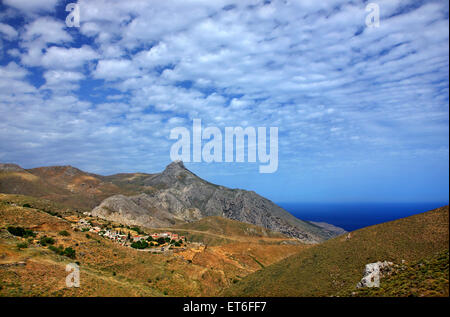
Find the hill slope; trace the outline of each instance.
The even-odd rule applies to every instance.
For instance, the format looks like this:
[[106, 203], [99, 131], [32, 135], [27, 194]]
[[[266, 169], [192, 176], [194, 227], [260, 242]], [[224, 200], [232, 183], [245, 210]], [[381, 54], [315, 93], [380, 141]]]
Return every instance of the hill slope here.
[[66, 205], [66, 206], [86, 211], [90, 210], [96, 206], [103, 200], [113, 195], [120, 194], [137, 194], [127, 188], [122, 188], [106, 180], [101, 176], [85, 172], [70, 166], [55, 166], [35, 168], [26, 170], [15, 164], [0, 164], [0, 193], [11, 194], [18, 194], [48, 199]]
[[[61, 217], [63, 211], [51, 209], [58, 215], [53, 216], [40, 208], [55, 208], [36, 198], [2, 194], [0, 198], [0, 296], [167, 296], [215, 296], [220, 291], [248, 274], [298, 252], [308, 247], [304, 245], [279, 244], [280, 239], [274, 237], [272, 242], [258, 243], [258, 238], [241, 242], [239, 236], [229, 235], [230, 241], [225, 245], [216, 245], [198, 249], [194, 246], [182, 252], [163, 254], [154, 254], [124, 246], [92, 233], [72, 230], [70, 221]], [[81, 288], [68, 288], [64, 285], [67, 274], [65, 268], [66, 264], [76, 261], [80, 264]], [[43, 246], [38, 241], [44, 236], [54, 238], [54, 246], [72, 247], [75, 251], [75, 259], [54, 253], [49, 246]], [[6, 228], [10, 226], [19, 226], [33, 231], [36, 235], [35, 239], [23, 238], [11, 235]], [[24, 248], [18, 249], [18, 243], [28, 245]], [[26, 207], [17, 204], [27, 201]], [[206, 230], [214, 230], [212, 226]], [[65, 230], [66, 234], [60, 235]]]
[[262, 227], [257, 226], [249, 224], [234, 220], [216, 216], [210, 216], [212, 217], [207, 217], [195, 222], [176, 226], [175, 228], [180, 229], [193, 230], [212, 233], [227, 236], [259, 237], [264, 237], [287, 238], [280, 233], [268, 230]]
[[441, 252], [448, 249], [449, 239], [449, 209], [448, 206], [398, 220], [364, 228], [351, 233], [349, 240], [345, 235], [324, 242], [248, 276], [240, 282], [232, 286], [222, 294], [226, 296], [330, 296], [353, 291], [361, 278], [366, 264], [386, 260], [397, 264], [403, 261], [412, 262], [425, 258], [432, 257]]

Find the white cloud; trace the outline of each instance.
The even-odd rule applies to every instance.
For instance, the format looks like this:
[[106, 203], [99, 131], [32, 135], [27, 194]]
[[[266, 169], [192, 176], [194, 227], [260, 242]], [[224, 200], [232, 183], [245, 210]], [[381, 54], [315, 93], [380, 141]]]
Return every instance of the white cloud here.
[[24, 77], [29, 73], [25, 68], [21, 67], [14, 62], [10, 62], [9, 64], [3, 67], [0, 67], [0, 78], [13, 79], [20, 79]]
[[0, 22], [0, 33], [4, 35], [4, 38], [8, 39], [6, 40], [11, 40], [15, 39], [18, 35], [18, 32], [11, 26], [7, 24], [3, 23]]
[[135, 77], [140, 73], [133, 63], [129, 60], [120, 59], [122, 60], [100, 60], [94, 73], [94, 77], [98, 78], [102, 78], [108, 80], [114, 80], [120, 78]]
[[84, 45], [79, 48], [66, 48], [54, 46], [50, 47], [43, 56], [40, 64], [47, 68], [58, 68], [69, 69], [78, 68], [82, 66], [86, 63], [93, 60], [98, 59], [98, 55], [90, 46]]
[[72, 39], [70, 35], [63, 29], [66, 27], [63, 21], [57, 20], [53, 18], [47, 17], [42, 17], [35, 20], [31, 23], [26, 26], [24, 34], [21, 35], [21, 39], [25, 41], [32, 41], [41, 40], [45, 43], [51, 43], [56, 44], [64, 42], [70, 42]]
[[71, 42], [73, 38], [64, 29], [66, 25], [62, 22], [49, 17], [41, 17], [26, 25], [25, 30], [20, 37], [21, 40], [20, 45], [25, 52], [21, 55], [21, 60], [25, 65], [34, 66], [39, 66], [42, 62], [43, 53], [49, 44], [61, 44]]
[[52, 11], [55, 7], [58, 1], [59, 0], [3, 0], [4, 4], [9, 6], [20, 10], [27, 13], [42, 11]]
[[[201, 118], [204, 125], [231, 126], [245, 124], [251, 126], [278, 126], [280, 130], [280, 163], [307, 166], [333, 166], [330, 153], [336, 160], [354, 157], [347, 164], [363, 159], [364, 153], [372, 153], [371, 160], [386, 153], [423, 153], [448, 146], [448, 81], [448, 4], [432, 0], [421, 5], [407, 0], [379, 1], [381, 12], [380, 29], [365, 28], [365, 1], [244, 1], [230, 7], [231, 1], [143, 1], [81, 0], [81, 28], [68, 31], [63, 20], [41, 17], [25, 22], [16, 38], [19, 49], [8, 50], [13, 57], [21, 52], [21, 64], [42, 67], [45, 83], [38, 91], [23, 77], [14, 77], [14, 95], [4, 79], [0, 105], [0, 112], [7, 120], [20, 115], [24, 125], [2, 123], [5, 133], [0, 140], [16, 149], [27, 142], [50, 148], [49, 157], [64, 152], [71, 159], [80, 153], [79, 162], [99, 162], [96, 168], [112, 171], [128, 162], [145, 167], [143, 156], [149, 159], [146, 166], [163, 165], [168, 159], [168, 133], [172, 125], [191, 125], [191, 118]], [[96, 89], [85, 88], [77, 97], [80, 82], [92, 80]], [[14, 64], [7, 71], [20, 73], [20, 66]], [[43, 123], [36, 128], [30, 124], [37, 118]], [[72, 144], [76, 151], [67, 148]]]
[[66, 91], [78, 89], [79, 85], [78, 84], [79, 81], [85, 78], [83, 74], [79, 72], [68, 71], [54, 70], [46, 71], [43, 76], [47, 82], [39, 89], [52, 89], [54, 92], [59, 91], [64, 92]]

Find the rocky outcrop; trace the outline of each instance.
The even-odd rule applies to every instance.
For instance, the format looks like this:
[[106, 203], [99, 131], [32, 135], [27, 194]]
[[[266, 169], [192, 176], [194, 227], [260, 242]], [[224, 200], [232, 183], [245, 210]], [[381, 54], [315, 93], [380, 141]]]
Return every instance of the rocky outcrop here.
[[378, 262], [366, 264], [362, 279], [358, 283], [356, 287], [358, 288], [369, 287], [380, 287], [380, 279], [383, 275], [388, 274], [391, 270], [393, 263], [386, 261], [382, 262], [380, 261]]
[[329, 231], [332, 236], [338, 236], [347, 233], [347, 231], [342, 228], [323, 222], [319, 222], [309, 221], [309, 222], [326, 230], [327, 231]]
[[335, 228], [321, 226], [302, 221], [293, 216], [269, 200], [251, 191], [232, 189], [210, 183], [202, 179], [187, 169], [181, 161], [175, 161], [166, 167], [162, 173], [151, 175], [143, 181], [144, 185], [155, 189], [147, 194], [128, 197], [119, 195], [108, 198], [92, 211], [92, 215], [124, 223], [152, 227], [170, 226], [177, 222], [192, 222], [208, 216], [219, 216], [256, 225], [294, 237], [306, 243], [315, 243], [337, 235]]

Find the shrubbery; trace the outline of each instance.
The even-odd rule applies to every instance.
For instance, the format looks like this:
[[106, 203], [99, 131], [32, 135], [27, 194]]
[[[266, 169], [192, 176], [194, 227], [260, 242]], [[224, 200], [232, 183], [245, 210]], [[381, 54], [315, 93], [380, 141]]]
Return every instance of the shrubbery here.
[[23, 243], [17, 243], [16, 245], [19, 250], [25, 248], [29, 247], [27, 246], [29, 245], [25, 242], [21, 242]]
[[63, 246], [56, 247], [50, 244], [49, 249], [52, 251], [60, 255], [63, 255], [73, 259], [76, 257], [76, 253], [74, 249], [70, 247], [68, 247], [64, 249]]
[[133, 227], [130, 229], [138, 233], [139, 234], [144, 234], [144, 233], [140, 228], [136, 227]]
[[60, 230], [59, 235], [64, 236], [70, 236], [70, 233], [68, 231], [64, 230], [62, 231], [61, 232]]
[[55, 241], [52, 237], [43, 236], [40, 240], [40, 244], [43, 246], [46, 246], [47, 244], [52, 245], [56, 242]]
[[69, 247], [64, 250], [64, 255], [70, 258], [74, 259], [76, 257], [76, 253], [75, 250], [70, 247]]

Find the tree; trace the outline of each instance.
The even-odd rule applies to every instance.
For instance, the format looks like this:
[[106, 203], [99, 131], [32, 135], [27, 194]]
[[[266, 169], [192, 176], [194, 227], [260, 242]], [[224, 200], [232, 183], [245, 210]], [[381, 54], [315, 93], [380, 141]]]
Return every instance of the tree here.
[[75, 257], [75, 250], [70, 247], [66, 248], [64, 251], [64, 255], [70, 258], [74, 259]]
[[139, 249], [144, 249], [148, 247], [150, 245], [144, 240], [140, 240], [136, 242], [133, 242], [131, 245], [132, 248]]
[[56, 242], [55, 241], [52, 237], [43, 236], [42, 238], [41, 236], [40, 243], [42, 246], [46, 246], [47, 244], [52, 245]]

